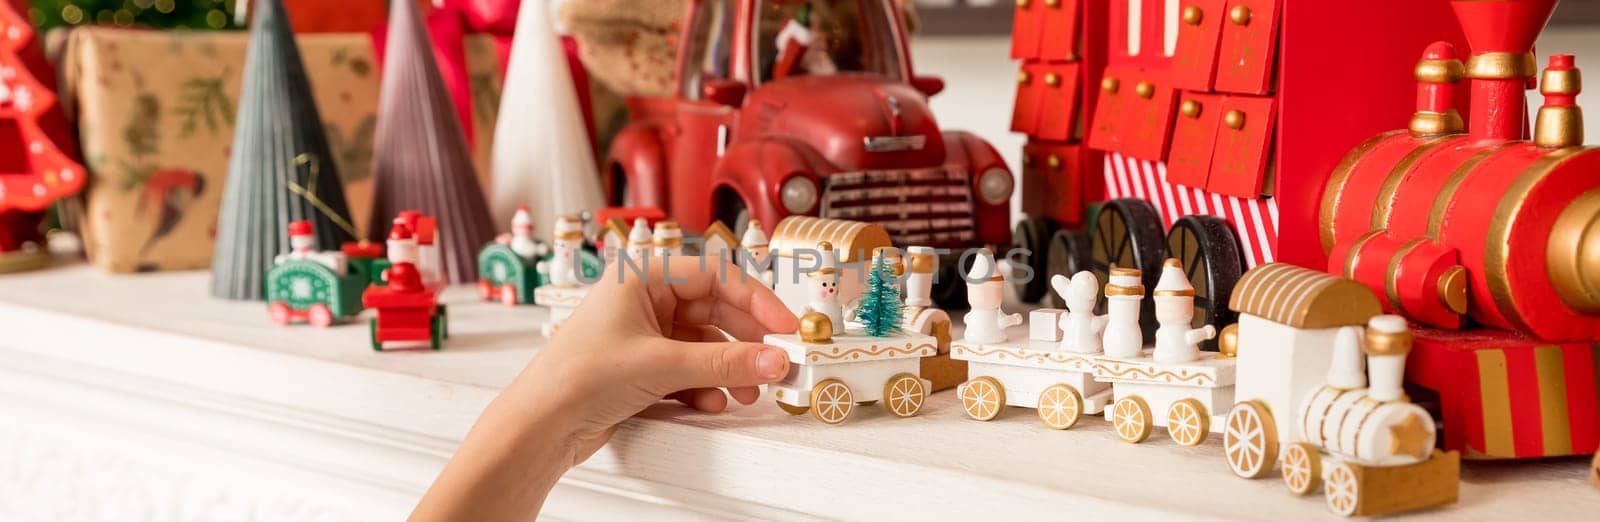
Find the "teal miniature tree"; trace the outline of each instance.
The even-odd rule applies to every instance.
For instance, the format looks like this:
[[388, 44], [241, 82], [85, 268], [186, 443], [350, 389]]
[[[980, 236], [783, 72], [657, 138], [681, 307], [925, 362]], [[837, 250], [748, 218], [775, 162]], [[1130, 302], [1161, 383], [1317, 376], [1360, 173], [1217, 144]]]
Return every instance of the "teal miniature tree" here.
[[888, 261], [881, 256], [876, 256], [868, 276], [867, 287], [853, 312], [853, 318], [864, 325], [866, 333], [871, 336], [880, 337], [890, 336], [899, 332], [902, 319], [903, 307], [900, 292], [894, 281]]

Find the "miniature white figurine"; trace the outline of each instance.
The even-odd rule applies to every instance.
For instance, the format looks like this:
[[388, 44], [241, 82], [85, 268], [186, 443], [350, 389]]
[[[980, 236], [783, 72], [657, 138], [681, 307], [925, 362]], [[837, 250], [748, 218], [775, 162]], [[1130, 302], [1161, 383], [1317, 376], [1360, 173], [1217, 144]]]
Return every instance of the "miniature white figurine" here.
[[785, 23], [776, 38], [776, 47], [780, 54], [778, 60], [782, 61], [787, 54], [800, 53], [795, 63], [801, 71], [811, 75], [825, 75], [837, 73], [837, 67], [829, 53], [827, 39], [818, 35], [812, 26], [812, 19], [815, 15], [811, 11], [810, 6], [806, 5], [792, 18]]
[[629, 234], [626, 252], [636, 263], [640, 263], [651, 254], [652, 234], [650, 226], [645, 218], [641, 217], [636, 219]]
[[653, 239], [656, 254], [662, 256], [682, 254], [682, 233], [676, 221], [666, 220], [657, 223], [654, 230]]
[[1153, 294], [1155, 313], [1159, 325], [1156, 334], [1156, 344], [1153, 356], [1157, 362], [1178, 363], [1194, 361], [1200, 358], [1198, 343], [1215, 337], [1216, 328], [1209, 324], [1197, 329], [1190, 329], [1194, 314], [1194, 289], [1178, 260], [1169, 258], [1164, 263], [1161, 276]]
[[522, 204], [517, 209], [511, 221], [511, 233], [496, 240], [506, 245], [524, 259], [539, 259], [550, 253], [548, 246], [534, 241], [534, 227], [527, 206]]
[[968, 300], [971, 310], [964, 316], [965, 326], [964, 340], [973, 343], [988, 344], [1006, 342], [1006, 328], [1022, 323], [1022, 316], [1016, 313], [1004, 314], [1001, 309], [1005, 287], [1005, 282], [990, 252], [985, 250], [974, 257], [974, 261], [967, 277]]
[[1369, 320], [1365, 346], [1369, 378], [1368, 398], [1382, 402], [1407, 400], [1402, 387], [1406, 359], [1412, 347], [1412, 337], [1404, 318], [1397, 315], [1380, 315]]
[[316, 250], [316, 240], [311, 222], [304, 220], [290, 222], [287, 228], [291, 251], [285, 254], [281, 254], [275, 257], [274, 264], [278, 264], [291, 259], [300, 259], [313, 261], [329, 268], [337, 274], [342, 275], [346, 273], [346, 258], [341, 252], [320, 252]]
[[772, 283], [772, 271], [768, 259], [770, 255], [769, 240], [764, 232], [760, 222], [756, 220], [750, 220], [741, 241], [741, 246], [748, 254], [748, 259], [742, 257], [738, 259], [745, 262], [744, 271], [752, 277], [763, 282], [770, 287]]
[[1346, 326], [1338, 329], [1333, 342], [1333, 355], [1327, 377], [1327, 385], [1338, 389], [1351, 390], [1365, 388], [1367, 384], [1365, 373], [1365, 359], [1363, 355], [1362, 328], [1355, 326]]
[[804, 311], [821, 313], [827, 316], [831, 324], [833, 332], [845, 332], [845, 327], [843, 306], [840, 302], [838, 292], [838, 265], [837, 256], [831, 243], [824, 241], [819, 244], [817, 248], [820, 259], [820, 268], [807, 274], [807, 291], [810, 301], [804, 306]]
[[909, 273], [906, 277], [906, 305], [926, 307], [933, 306], [931, 295], [933, 280], [937, 267], [937, 257], [933, 248], [925, 246], [910, 246], [907, 251], [911, 259]]
[[1144, 294], [1144, 288], [1141, 282], [1141, 273], [1138, 269], [1126, 268], [1112, 268], [1109, 275], [1109, 280], [1105, 288], [1105, 294], [1108, 304], [1107, 322], [1102, 339], [1102, 347], [1106, 355], [1113, 357], [1128, 358], [1138, 357], [1141, 353], [1143, 345], [1143, 334], [1140, 322], [1141, 304]]
[[573, 216], [560, 216], [554, 231], [554, 253], [549, 261], [542, 261], [537, 264], [537, 270], [547, 275], [552, 286], [563, 288], [577, 287], [582, 285], [577, 272], [580, 268], [579, 254], [584, 239], [581, 220]]
[[1090, 271], [1081, 271], [1069, 278], [1058, 273], [1051, 280], [1051, 285], [1066, 305], [1068, 312], [1060, 315], [1059, 324], [1062, 334], [1059, 347], [1064, 351], [1087, 354], [1099, 353], [1101, 349], [1101, 335], [1107, 323], [1107, 317], [1095, 314], [1094, 309], [1098, 301], [1100, 289], [1098, 280]]

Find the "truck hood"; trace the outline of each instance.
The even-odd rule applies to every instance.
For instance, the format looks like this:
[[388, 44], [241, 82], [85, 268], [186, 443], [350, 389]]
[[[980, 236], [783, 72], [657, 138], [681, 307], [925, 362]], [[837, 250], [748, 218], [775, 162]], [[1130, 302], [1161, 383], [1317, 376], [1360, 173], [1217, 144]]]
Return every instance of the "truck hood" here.
[[745, 136], [754, 138], [781, 136], [805, 143], [841, 170], [847, 171], [934, 166], [941, 164], [945, 157], [945, 147], [939, 128], [927, 104], [927, 97], [909, 85], [874, 75], [840, 74], [824, 76], [800, 76], [767, 83], [753, 93], [747, 101], [744, 120], [741, 124]]

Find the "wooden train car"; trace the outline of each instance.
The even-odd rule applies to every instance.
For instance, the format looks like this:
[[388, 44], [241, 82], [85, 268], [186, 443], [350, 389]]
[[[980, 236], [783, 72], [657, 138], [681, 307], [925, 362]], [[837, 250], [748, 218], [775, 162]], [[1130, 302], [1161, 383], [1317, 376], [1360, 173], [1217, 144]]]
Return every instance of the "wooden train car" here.
[[999, 416], [1004, 407], [1034, 408], [1045, 426], [1054, 429], [1069, 429], [1084, 415], [1098, 415], [1107, 409], [1112, 399], [1111, 385], [1094, 379], [1097, 357], [1060, 350], [1059, 309], [1044, 309], [1030, 312], [1029, 339], [992, 344], [972, 343], [964, 339], [952, 342], [952, 358], [967, 362], [969, 380], [956, 389], [964, 410], [972, 419], [988, 421]]
[[890, 337], [873, 337], [853, 328], [836, 334], [826, 317], [816, 313], [809, 313], [802, 317], [801, 332], [796, 334], [769, 334], [762, 340], [765, 344], [785, 350], [791, 363], [790, 374], [771, 386], [780, 409], [797, 416], [809, 412], [818, 420], [828, 424], [842, 423], [858, 405], [869, 405], [881, 401], [886, 411], [897, 417], [911, 417], [919, 412], [932, 385], [918, 374], [921, 358], [937, 355], [937, 340], [930, 336], [904, 332]]
[[[434, 350], [440, 349], [444, 339], [448, 337], [448, 322], [446, 307], [439, 303], [439, 295], [444, 286], [434, 234], [435, 228], [433, 218], [413, 212], [403, 212], [393, 222], [387, 245], [387, 266], [379, 276], [388, 284], [369, 286], [362, 294], [362, 304], [376, 312], [369, 324], [372, 349], [381, 351], [389, 344], [424, 344]], [[430, 240], [426, 245], [421, 241], [425, 233]]]
[[297, 320], [303, 320], [316, 327], [328, 327], [336, 322], [355, 315], [362, 311], [360, 296], [368, 283], [367, 274], [354, 266], [368, 266], [364, 261], [353, 259], [344, 252], [315, 252], [315, 239], [310, 221], [294, 221], [287, 226], [291, 252], [277, 256], [264, 281], [270, 319], [276, 325], [286, 325]]

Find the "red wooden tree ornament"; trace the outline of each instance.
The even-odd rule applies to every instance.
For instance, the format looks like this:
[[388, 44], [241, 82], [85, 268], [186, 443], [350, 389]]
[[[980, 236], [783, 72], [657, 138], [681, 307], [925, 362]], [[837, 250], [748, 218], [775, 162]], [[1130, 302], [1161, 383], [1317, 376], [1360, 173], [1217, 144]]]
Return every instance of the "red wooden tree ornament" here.
[[[10, 0], [0, 4], [0, 273], [40, 266], [44, 259], [38, 228], [45, 208], [56, 200], [77, 192], [85, 183], [85, 168], [70, 157], [73, 149], [67, 125], [56, 104], [53, 73], [34, 37], [35, 33], [24, 15], [25, 0]], [[36, 248], [28, 249], [27, 243], [35, 243]]]

